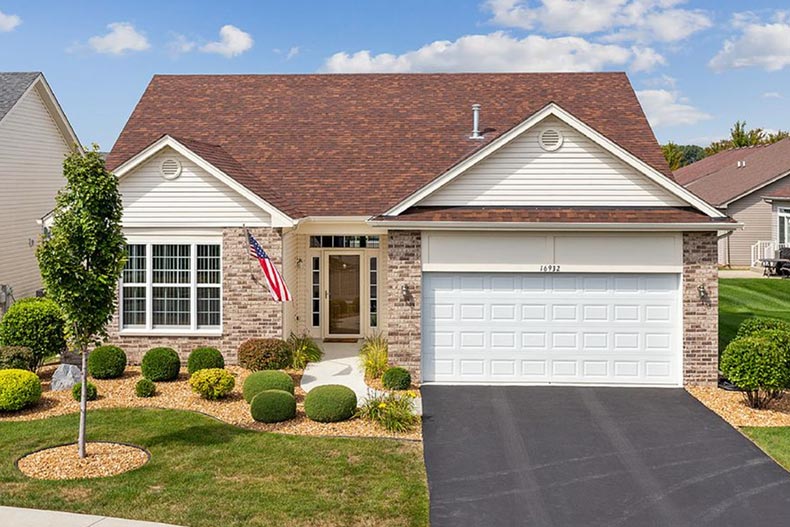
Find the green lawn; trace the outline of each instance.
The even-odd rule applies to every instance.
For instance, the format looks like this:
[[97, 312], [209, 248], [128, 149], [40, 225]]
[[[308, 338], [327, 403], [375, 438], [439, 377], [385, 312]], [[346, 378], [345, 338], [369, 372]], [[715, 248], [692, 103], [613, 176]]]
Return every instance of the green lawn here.
[[722, 351], [734, 337], [741, 322], [747, 318], [754, 316], [783, 319], [790, 322], [790, 280], [746, 279], [719, 279], [719, 347]]
[[261, 526], [265, 525], [370, 526], [422, 526], [428, 524], [428, 495], [421, 449], [418, 444], [386, 440], [302, 437], [256, 432], [233, 427], [199, 414], [184, 411], [143, 409], [91, 410], [88, 422], [89, 440], [114, 440], [144, 446], [153, 456], [147, 465], [135, 471], [110, 478], [56, 482], [27, 479], [13, 467], [15, 458], [41, 447], [73, 441], [77, 430], [78, 414], [27, 422], [0, 422], [0, 505], [28, 507], [115, 516], [198, 527]]
[[754, 441], [758, 446], [785, 468], [790, 470], [790, 427], [742, 427], [740, 430], [748, 437]]

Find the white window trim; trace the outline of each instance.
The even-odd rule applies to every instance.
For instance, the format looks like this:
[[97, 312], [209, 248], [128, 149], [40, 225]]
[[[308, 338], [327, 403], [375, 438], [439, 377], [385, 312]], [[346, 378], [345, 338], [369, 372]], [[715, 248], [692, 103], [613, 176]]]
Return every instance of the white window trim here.
[[[146, 245], [146, 326], [125, 328], [123, 324], [123, 278], [119, 279], [118, 308], [118, 328], [120, 336], [222, 336], [224, 325], [224, 255], [222, 239], [214, 236], [195, 238], [172, 237], [167, 239], [154, 237], [139, 238], [131, 235], [127, 239], [127, 245]], [[190, 245], [190, 304], [190, 327], [171, 327], [153, 328], [153, 245], [170, 245]], [[220, 299], [220, 322], [218, 327], [204, 328], [198, 328], [197, 318], [197, 245], [219, 245], [220, 277], [218, 286]], [[178, 284], [174, 287], [187, 287], [183, 284]]]
[[[788, 239], [790, 232], [787, 231], [790, 226], [790, 207], [777, 207], [777, 243], [782, 244], [788, 243]], [[781, 240], [781, 231], [779, 227], [782, 222], [785, 222], [785, 241]]]

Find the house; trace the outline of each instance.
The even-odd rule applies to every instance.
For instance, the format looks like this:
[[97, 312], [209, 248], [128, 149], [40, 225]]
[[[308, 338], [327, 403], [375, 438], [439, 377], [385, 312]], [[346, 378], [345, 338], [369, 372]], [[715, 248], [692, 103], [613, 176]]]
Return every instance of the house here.
[[32, 296], [42, 287], [35, 253], [35, 248], [40, 231], [37, 221], [54, 208], [56, 192], [63, 186], [62, 166], [64, 158], [79, 142], [43, 74], [39, 72], [19, 73], [0, 73], [0, 314], [15, 299]]
[[[717, 377], [717, 232], [737, 227], [727, 216], [675, 182], [626, 76], [620, 72], [565, 74], [190, 75], [154, 76], [108, 157], [108, 167], [119, 176], [129, 257], [120, 285], [120, 309], [110, 327], [110, 338], [136, 360], [152, 345], [170, 345], [184, 355], [197, 345], [215, 345], [233, 362], [238, 344], [251, 337], [280, 337], [304, 331], [319, 339], [357, 339], [380, 331], [389, 337], [390, 362], [408, 367], [420, 382], [469, 383], [533, 383], [679, 386], [685, 383], [713, 383]], [[295, 299], [276, 304], [258, 281], [262, 275], [249, 255], [244, 229], [249, 229], [281, 271]]]
[[773, 144], [733, 149], [722, 151], [678, 170], [674, 174], [678, 182], [734, 219], [744, 225], [743, 229], [723, 232], [719, 242], [718, 261], [720, 265], [737, 266], [758, 266], [760, 258], [774, 258], [779, 248], [790, 245], [790, 177], [790, 139], [785, 139]]

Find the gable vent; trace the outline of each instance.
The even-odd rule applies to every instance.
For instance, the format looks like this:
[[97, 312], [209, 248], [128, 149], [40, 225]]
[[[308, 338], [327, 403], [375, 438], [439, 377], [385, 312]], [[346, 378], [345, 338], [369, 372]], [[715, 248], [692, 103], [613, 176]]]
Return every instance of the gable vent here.
[[182, 169], [181, 163], [176, 159], [172, 158], [168, 158], [163, 160], [160, 166], [161, 176], [166, 179], [171, 180], [178, 178], [181, 173]]
[[563, 136], [557, 129], [549, 128], [542, 131], [539, 135], [539, 144], [541, 148], [547, 151], [555, 151], [561, 147], [563, 142]]

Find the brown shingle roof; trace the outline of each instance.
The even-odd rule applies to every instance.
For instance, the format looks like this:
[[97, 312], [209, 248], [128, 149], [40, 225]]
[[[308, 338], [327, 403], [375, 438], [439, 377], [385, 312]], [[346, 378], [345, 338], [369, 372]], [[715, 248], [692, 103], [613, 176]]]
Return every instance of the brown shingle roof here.
[[[525, 73], [521, 74], [377, 74], [355, 75], [208, 75], [154, 76], [108, 157], [108, 166], [113, 169], [164, 134], [216, 145], [244, 168], [244, 184], [290, 215], [372, 215], [384, 212], [479, 148], [553, 101], [594, 129], [666, 175], [672, 177], [625, 73]], [[487, 129], [485, 141], [470, 141], [472, 103], [482, 103], [481, 127]], [[281, 198], [273, 198], [265, 192], [274, 187]]]
[[[752, 192], [764, 186], [790, 170], [790, 137], [771, 145], [728, 150], [720, 152], [691, 165], [682, 168], [674, 173], [677, 181], [702, 198], [715, 206], [725, 206], [734, 199]], [[738, 161], [746, 161], [745, 167], [738, 167]]]

